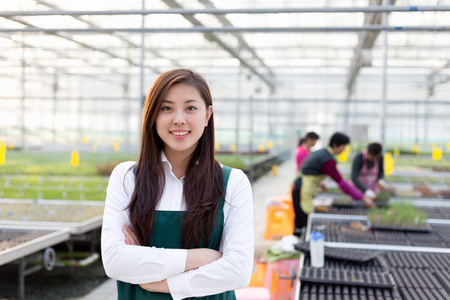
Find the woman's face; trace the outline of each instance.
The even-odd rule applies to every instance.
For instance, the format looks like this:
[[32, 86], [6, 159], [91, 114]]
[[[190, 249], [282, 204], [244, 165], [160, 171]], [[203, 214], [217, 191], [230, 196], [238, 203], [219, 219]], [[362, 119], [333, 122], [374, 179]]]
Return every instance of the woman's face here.
[[165, 154], [169, 157], [171, 154], [182, 155], [187, 157], [194, 151], [196, 146], [204, 131], [212, 114], [212, 106], [206, 107], [205, 102], [196, 88], [192, 86], [181, 83], [171, 87], [162, 102], [160, 109], [156, 118], [156, 129], [159, 136], [163, 141]]
[[310, 148], [314, 147], [317, 141], [317, 139], [307, 139], [306, 142], [307, 147]]
[[334, 144], [333, 143], [332, 150], [333, 148], [333, 153], [337, 155], [341, 154], [345, 149], [346, 145], [345, 144], [338, 146]]

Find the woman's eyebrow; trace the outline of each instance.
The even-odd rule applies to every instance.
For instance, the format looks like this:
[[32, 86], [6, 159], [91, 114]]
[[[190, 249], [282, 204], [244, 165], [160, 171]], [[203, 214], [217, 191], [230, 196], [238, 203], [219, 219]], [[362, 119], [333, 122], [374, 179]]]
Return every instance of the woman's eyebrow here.
[[[198, 102], [200, 102], [196, 99], [189, 99], [185, 101], [185, 103]], [[172, 104], [175, 102], [170, 100], [165, 99], [161, 101], [164, 103], [168, 103]]]

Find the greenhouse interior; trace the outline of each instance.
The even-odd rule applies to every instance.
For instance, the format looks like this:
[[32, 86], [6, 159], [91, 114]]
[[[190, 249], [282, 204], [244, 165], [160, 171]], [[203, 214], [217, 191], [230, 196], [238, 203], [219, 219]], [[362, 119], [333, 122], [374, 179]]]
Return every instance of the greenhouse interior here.
[[[220, 164], [244, 171], [238, 187], [248, 183], [253, 211], [245, 219], [253, 222], [252, 276], [228, 286], [235, 275], [227, 267], [227, 222], [220, 245], [221, 258], [197, 269], [156, 276], [167, 288], [165, 299], [182, 299], [191, 297], [246, 300], [379, 299], [450, 299], [450, 0], [302, 0], [296, 1], [148, 0], [110, 1], [17, 0], [0, 3], [0, 284], [0, 299], [150, 299], [157, 290], [146, 289], [124, 275], [118, 279], [105, 272], [102, 237], [108, 210], [107, 190], [120, 163], [129, 162], [145, 163], [145, 145], [149, 132], [143, 122], [150, 119], [152, 94], [162, 76], [176, 69], [187, 69], [204, 78], [211, 92], [214, 121], [210, 151]], [[196, 271], [206, 275], [209, 286], [194, 285], [177, 294], [174, 284], [179, 276], [194, 276]], [[155, 127], [165, 110], [155, 111], [153, 132], [166, 148], [170, 146]], [[121, 282], [139, 290], [141, 297], [122, 294]], [[226, 283], [206, 272], [216, 263]], [[226, 191], [224, 214], [234, 216]], [[171, 174], [181, 183], [185, 179], [172, 173], [172, 157], [167, 156]], [[130, 211], [122, 222], [130, 225]], [[191, 85], [205, 102], [199, 87]], [[172, 139], [181, 145], [181, 135]], [[161, 100], [175, 106], [176, 101]]]

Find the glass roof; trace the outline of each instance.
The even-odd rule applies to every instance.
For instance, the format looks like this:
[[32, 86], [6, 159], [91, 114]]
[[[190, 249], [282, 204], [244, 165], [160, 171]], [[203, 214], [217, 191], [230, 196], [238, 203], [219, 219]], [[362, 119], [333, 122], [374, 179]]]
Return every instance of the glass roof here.
[[[0, 2], [0, 86], [4, 97], [42, 96], [49, 97], [68, 95], [81, 98], [95, 96], [114, 97], [126, 93], [127, 97], [138, 99], [141, 93], [145, 94], [157, 74], [178, 67], [191, 68], [205, 75], [210, 81], [215, 97], [225, 99], [247, 95], [259, 98], [302, 100], [309, 99], [328, 100], [365, 99], [369, 100], [380, 99], [381, 79], [385, 48], [387, 52], [388, 100], [393, 101], [450, 101], [450, 0], [391, 0], [393, 5], [387, 8], [412, 8], [412, 12], [389, 12], [388, 17], [387, 47], [383, 41], [384, 31], [362, 30], [363, 25], [368, 29], [382, 25], [382, 13], [364, 12], [332, 12], [333, 9], [353, 8], [368, 9], [381, 8], [383, 0], [300, 0], [296, 1], [250, 0], [108, 0], [101, 1], [83, 0], [74, 1], [55, 0], [17, 0]], [[203, 9], [267, 9], [259, 13], [232, 13], [222, 14], [200, 13]], [[198, 10], [196, 14], [158, 13], [176, 8]], [[138, 81], [143, 63], [145, 85], [142, 92]], [[289, 10], [308, 9], [319, 12], [294, 12]], [[141, 17], [141, 9], [154, 11]], [[237, 83], [246, 77], [241, 86]]]

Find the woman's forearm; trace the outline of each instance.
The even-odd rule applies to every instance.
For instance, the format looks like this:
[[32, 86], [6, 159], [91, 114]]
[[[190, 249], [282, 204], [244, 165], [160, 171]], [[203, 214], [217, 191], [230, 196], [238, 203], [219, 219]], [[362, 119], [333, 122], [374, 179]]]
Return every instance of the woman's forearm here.
[[153, 292], [166, 293], [170, 293], [169, 288], [167, 282], [167, 280], [162, 280], [164, 281], [154, 282], [150, 283], [140, 284], [140, 287], [148, 291]]

